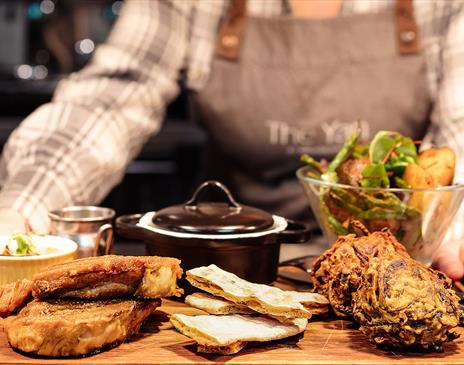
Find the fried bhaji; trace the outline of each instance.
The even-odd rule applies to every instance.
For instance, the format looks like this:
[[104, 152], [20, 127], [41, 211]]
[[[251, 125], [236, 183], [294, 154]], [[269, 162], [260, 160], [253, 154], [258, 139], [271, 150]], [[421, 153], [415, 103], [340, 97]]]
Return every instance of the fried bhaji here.
[[443, 344], [458, 337], [452, 330], [459, 324], [463, 314], [459, 304], [459, 299], [451, 288], [451, 282], [444, 274], [426, 267], [409, 256], [404, 248], [387, 229], [360, 237], [353, 234], [339, 237], [335, 244], [315, 261], [313, 271], [313, 285], [319, 293], [326, 295], [335, 313], [342, 317], [352, 317], [359, 323], [361, 331], [366, 334], [373, 344], [403, 349], [414, 348], [440, 351]]
[[[339, 237], [333, 246], [316, 259], [313, 266], [313, 271], [312, 280], [315, 290], [319, 293], [324, 295], [328, 298], [335, 313], [341, 317], [348, 317], [352, 315], [352, 293], [356, 291], [358, 287], [364, 271], [368, 264], [370, 258], [375, 257], [389, 257], [396, 254], [401, 255], [407, 255], [406, 250], [389, 231], [385, 230], [380, 232], [375, 232], [367, 236], [356, 237], [354, 234]], [[358, 230], [363, 234], [366, 232], [364, 227], [358, 226]]]
[[451, 281], [439, 272], [426, 267], [412, 259], [400, 256], [391, 259], [381, 258], [372, 258], [364, 274], [358, 289], [353, 295], [353, 312], [355, 320], [360, 324], [360, 330], [376, 345], [386, 345], [398, 348], [415, 347], [440, 351], [444, 343], [455, 339], [458, 335], [450, 330], [459, 325], [462, 314], [459, 304], [459, 299], [451, 288]]

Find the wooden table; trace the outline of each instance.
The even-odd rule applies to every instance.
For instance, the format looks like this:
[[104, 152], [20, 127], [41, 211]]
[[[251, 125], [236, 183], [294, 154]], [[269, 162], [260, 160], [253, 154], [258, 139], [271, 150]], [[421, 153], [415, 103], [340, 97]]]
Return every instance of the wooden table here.
[[[444, 353], [431, 353], [424, 354], [395, 352], [377, 349], [367, 342], [363, 335], [353, 327], [350, 322], [337, 319], [311, 320], [304, 335], [269, 343], [250, 346], [233, 356], [202, 355], [196, 353], [194, 342], [172, 329], [168, 319], [168, 314], [174, 313], [199, 314], [203, 312], [188, 307], [181, 303], [168, 300], [164, 300], [163, 304], [149, 320], [138, 337], [113, 349], [87, 358], [56, 360], [33, 358], [17, 353], [10, 348], [2, 331], [0, 335], [0, 364], [112, 364], [207, 364], [216, 363], [239, 364], [387, 364], [391, 363], [434, 364], [453, 364], [464, 363], [464, 339], [462, 338], [446, 345]], [[458, 327], [458, 331], [464, 338], [464, 329]]]

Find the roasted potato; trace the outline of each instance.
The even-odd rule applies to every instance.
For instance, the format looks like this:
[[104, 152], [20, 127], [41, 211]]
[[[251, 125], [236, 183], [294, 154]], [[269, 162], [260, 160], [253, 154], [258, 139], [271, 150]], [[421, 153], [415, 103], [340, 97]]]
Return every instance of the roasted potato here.
[[441, 148], [431, 148], [420, 153], [418, 164], [427, 172], [431, 175], [434, 181], [434, 186], [442, 186], [451, 185], [453, 182], [456, 163], [456, 156], [453, 150], [447, 147], [443, 147]]
[[410, 163], [406, 168], [403, 174], [402, 178], [413, 188], [429, 188], [434, 187], [434, 180], [431, 174], [422, 167], [416, 164]]
[[[434, 187], [434, 180], [432, 176], [425, 170], [421, 166], [414, 164], [409, 164], [405, 170], [402, 178], [413, 188], [429, 188]], [[408, 206], [419, 209], [421, 211], [423, 211], [424, 205], [424, 198], [426, 193], [420, 192], [414, 192], [411, 196], [408, 202]]]

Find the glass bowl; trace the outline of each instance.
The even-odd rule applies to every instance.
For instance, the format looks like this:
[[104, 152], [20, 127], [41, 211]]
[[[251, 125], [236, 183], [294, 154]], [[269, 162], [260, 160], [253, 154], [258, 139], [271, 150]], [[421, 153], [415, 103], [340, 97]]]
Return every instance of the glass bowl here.
[[346, 234], [347, 223], [351, 217], [362, 222], [370, 232], [381, 230], [385, 227], [389, 228], [397, 238], [406, 248], [412, 257], [428, 265], [432, 263], [438, 248], [442, 243], [450, 226], [454, 219], [464, 197], [464, 184], [458, 184], [433, 188], [416, 189], [408, 188], [368, 188], [321, 181], [307, 175], [315, 171], [310, 166], [300, 168], [297, 172], [297, 176], [304, 189], [312, 210], [329, 244], [333, 244], [339, 235]]

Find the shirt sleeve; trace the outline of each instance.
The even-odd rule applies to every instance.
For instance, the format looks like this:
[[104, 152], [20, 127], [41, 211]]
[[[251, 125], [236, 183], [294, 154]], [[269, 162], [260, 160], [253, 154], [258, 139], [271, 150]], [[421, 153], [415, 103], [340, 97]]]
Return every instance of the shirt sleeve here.
[[84, 69], [60, 82], [51, 102], [40, 107], [20, 124], [10, 137], [4, 149], [0, 165], [0, 174], [3, 184], [0, 194], [0, 208], [13, 208], [26, 217], [34, 230], [38, 232], [48, 232], [48, 211], [67, 205], [78, 204], [98, 204], [112, 188], [122, 179], [126, 165], [136, 156], [147, 139], [160, 128], [166, 104], [178, 94], [177, 78], [185, 60], [192, 1], [169, 1], [135, 0], [127, 1], [106, 43], [98, 47], [90, 64]]
[[[464, 41], [464, 2], [449, 2], [450, 14], [448, 18], [448, 25], [440, 43], [441, 67], [438, 72], [437, 93], [432, 115], [432, 123], [430, 131], [424, 140], [427, 148], [431, 144], [438, 146], [448, 146], [455, 151], [457, 160], [455, 181], [463, 183], [464, 179]], [[464, 241], [464, 204], [462, 204], [444, 242]]]

